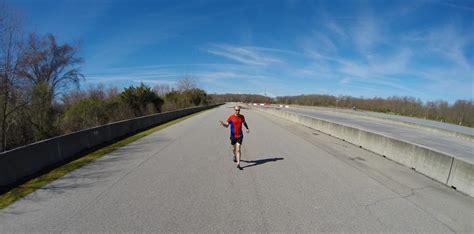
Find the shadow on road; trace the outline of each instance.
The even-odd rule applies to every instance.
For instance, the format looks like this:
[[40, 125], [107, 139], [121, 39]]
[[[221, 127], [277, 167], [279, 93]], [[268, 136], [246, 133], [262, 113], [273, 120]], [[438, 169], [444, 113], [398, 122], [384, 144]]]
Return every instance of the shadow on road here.
[[267, 158], [265, 159], [253, 160], [247, 161], [249, 160], [241, 160], [241, 162], [249, 163], [253, 163], [252, 164], [244, 166], [241, 168], [246, 168], [255, 166], [266, 163], [270, 162], [274, 162], [285, 159], [283, 158]]

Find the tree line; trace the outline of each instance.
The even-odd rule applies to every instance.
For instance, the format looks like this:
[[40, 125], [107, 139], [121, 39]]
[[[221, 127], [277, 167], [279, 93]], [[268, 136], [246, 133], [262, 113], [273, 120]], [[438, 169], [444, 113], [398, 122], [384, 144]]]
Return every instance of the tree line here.
[[381, 98], [377, 97], [371, 98], [359, 98], [348, 96], [316, 95], [318, 94], [291, 96], [281, 96], [274, 98], [267, 97], [262, 95], [234, 94], [215, 94], [210, 96], [215, 100], [222, 102], [226, 102], [267, 103], [275, 103], [292, 105], [316, 106], [342, 108], [349, 108], [356, 107], [357, 109], [378, 112], [408, 116], [446, 122], [458, 125], [470, 127], [474, 127], [474, 104], [473, 100], [458, 100], [450, 105], [448, 102], [440, 100], [434, 101], [428, 101], [424, 103], [419, 99], [411, 97], [402, 97], [394, 96], [386, 98]]
[[80, 89], [80, 85], [85, 79], [80, 69], [84, 59], [79, 56], [79, 46], [68, 43], [59, 43], [53, 34], [40, 35], [33, 33], [26, 34], [21, 31], [19, 18], [10, 11], [4, 5], [0, 5], [0, 152], [41, 140], [87, 128], [105, 124], [112, 122], [156, 113], [194, 106], [208, 104], [210, 99], [204, 90], [197, 88], [197, 81], [192, 76], [184, 76], [174, 85], [158, 85], [153, 88], [143, 84], [128, 87], [122, 90], [114, 87], [106, 88], [102, 85], [93, 86], [84, 90]]
[[234, 102], [253, 103], [275, 103], [275, 101], [273, 98], [262, 95], [254, 94], [234, 94], [228, 93], [226, 94], [209, 94], [213, 101], [217, 103], [228, 102]]
[[[60, 109], [58, 119], [59, 134], [63, 134], [72, 132], [91, 127], [98, 126], [117, 121], [169, 111], [196, 106], [204, 105], [208, 105], [211, 101], [204, 90], [197, 88], [197, 81], [193, 78], [187, 77], [183, 77], [177, 81], [177, 85], [164, 85], [160, 84], [153, 87], [153, 88], [143, 83], [137, 86], [130, 86], [120, 90], [115, 87], [106, 88], [103, 84], [92, 86], [85, 90], [75, 90], [67, 93], [61, 99], [61, 103], [56, 103], [56, 106]], [[191, 83], [192, 87], [185, 87], [181, 85], [183, 83]]]

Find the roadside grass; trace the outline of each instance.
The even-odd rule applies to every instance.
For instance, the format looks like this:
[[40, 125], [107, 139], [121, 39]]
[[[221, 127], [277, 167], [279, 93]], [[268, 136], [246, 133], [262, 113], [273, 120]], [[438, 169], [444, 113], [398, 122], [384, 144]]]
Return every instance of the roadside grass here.
[[31, 180], [19, 186], [0, 196], [0, 210], [7, 207], [16, 201], [39, 189], [48, 184], [73, 171], [84, 166], [93, 161], [100, 158], [105, 155], [114, 151], [117, 149], [144, 137], [145, 137], [165, 128], [204, 112], [211, 109], [208, 109], [174, 120], [136, 134], [100, 149], [84, 156], [76, 160], [55, 169], [45, 174]]

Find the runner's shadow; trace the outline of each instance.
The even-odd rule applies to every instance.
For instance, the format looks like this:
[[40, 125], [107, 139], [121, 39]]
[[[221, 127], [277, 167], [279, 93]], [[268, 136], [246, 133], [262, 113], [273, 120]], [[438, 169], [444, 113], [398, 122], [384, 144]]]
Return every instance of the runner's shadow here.
[[241, 162], [252, 163], [254, 164], [247, 165], [242, 167], [243, 168], [251, 167], [255, 166], [269, 162], [274, 162], [285, 159], [283, 158], [266, 158], [268, 159], [251, 160], [250, 161], [246, 160], [241, 160]]

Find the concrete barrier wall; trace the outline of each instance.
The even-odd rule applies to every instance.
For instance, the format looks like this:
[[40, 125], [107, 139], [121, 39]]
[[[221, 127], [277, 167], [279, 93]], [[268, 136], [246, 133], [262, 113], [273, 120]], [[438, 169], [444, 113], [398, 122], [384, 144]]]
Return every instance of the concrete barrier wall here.
[[[390, 123], [407, 126], [412, 127], [414, 127], [434, 132], [445, 134], [451, 136], [457, 137], [465, 140], [472, 141], [474, 142], [474, 135], [472, 135], [464, 133], [446, 129], [433, 126], [417, 124], [417, 123], [408, 122], [403, 120], [396, 120], [382, 117], [380, 118], [375, 117], [366, 115], [351, 113], [346, 113], [342, 112], [342, 113], [347, 114], [357, 115], [359, 117], [357, 118], [372, 119], [376, 119], [379, 121], [384, 121]], [[318, 110], [317, 108], [313, 107], [305, 106], [293, 105], [291, 106], [296, 106], [297, 108], [313, 110]], [[330, 110], [324, 110], [327, 111], [332, 111]]]
[[430, 148], [390, 137], [345, 125], [336, 123], [299, 114], [270, 108], [256, 108], [256, 109], [303, 125], [320, 131], [330, 135], [344, 140], [386, 157], [394, 161], [414, 169], [419, 172], [431, 178], [449, 186], [453, 186], [458, 190], [471, 196], [474, 196], [474, 166], [467, 162], [457, 159], [452, 155], [434, 150]]
[[82, 152], [87, 150], [113, 141], [134, 133], [190, 114], [221, 105], [206, 106], [184, 109], [176, 111], [161, 113], [113, 123], [101, 126], [83, 130], [66, 135], [60, 136], [42, 141], [4, 152], [0, 154], [0, 193], [6, 190], [13, 185], [17, 184], [46, 169], [51, 168], [61, 163], [72, 159]]

